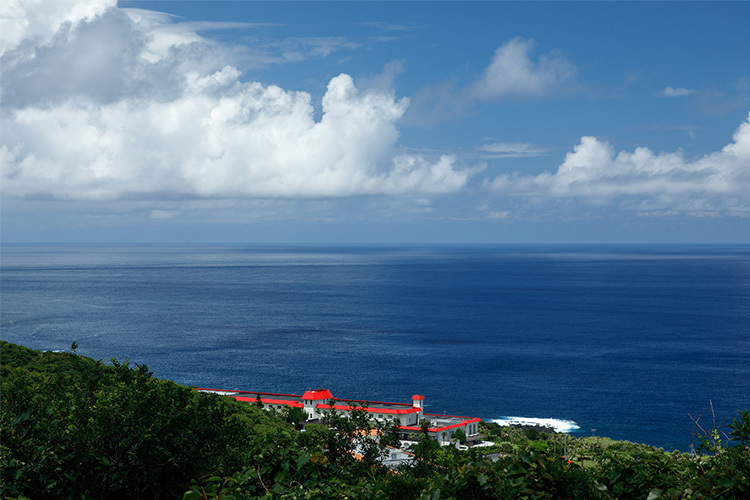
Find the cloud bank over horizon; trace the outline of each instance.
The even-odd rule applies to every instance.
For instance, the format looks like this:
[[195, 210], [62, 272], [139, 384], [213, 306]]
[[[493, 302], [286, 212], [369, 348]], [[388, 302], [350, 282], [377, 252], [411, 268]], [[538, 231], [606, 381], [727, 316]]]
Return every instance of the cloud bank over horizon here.
[[101, 1], [82, 10], [79, 3], [44, 20], [33, 7], [22, 16], [20, 4], [11, 5], [16, 22], [30, 28], [5, 40], [2, 59], [6, 69], [2, 84], [4, 107], [2, 115], [3, 137], [0, 147], [4, 193], [18, 197], [93, 200], [153, 197], [323, 197], [415, 193], [450, 193], [461, 189], [477, 168], [457, 168], [454, 155], [432, 159], [399, 152], [397, 123], [408, 105], [408, 98], [396, 99], [392, 91], [357, 89], [352, 78], [344, 73], [330, 80], [322, 102], [322, 118], [316, 122], [311, 94], [240, 80], [241, 71], [229, 64], [216, 70], [216, 59], [226, 55], [212, 50], [216, 44], [185, 28], [177, 30], [152, 29], [170, 21], [164, 16], [130, 13]]
[[[179, 200], [335, 199], [365, 196], [415, 197], [422, 205], [430, 195], [464, 196], [463, 205], [470, 206], [472, 196], [490, 196], [504, 210], [517, 199], [574, 200], [593, 206], [614, 205], [629, 211], [728, 211], [750, 213], [750, 117], [739, 126], [731, 142], [720, 150], [689, 159], [681, 152], [655, 153], [645, 146], [617, 153], [611, 144], [594, 136], [584, 136], [562, 160], [555, 160], [551, 148], [538, 145], [536, 139], [487, 142], [478, 148], [482, 158], [502, 167], [507, 159], [540, 158], [558, 168], [536, 173], [500, 173], [481, 179], [485, 164], [465, 164], [458, 153], [419, 154], [419, 145], [401, 145], [399, 127], [413, 99], [395, 96], [393, 76], [404, 71], [405, 60], [395, 59], [368, 85], [358, 85], [347, 72], [331, 78], [319, 102], [310, 93], [243, 79], [238, 48], [201, 35], [203, 29], [234, 28], [243, 23], [176, 22], [174, 16], [140, 9], [122, 9], [112, 0], [42, 2], [14, 0], [2, 7], [0, 31], [0, 62], [3, 66], [0, 154], [3, 196], [21, 200], [144, 201], [173, 201], [168, 209], [155, 208], [155, 219], [173, 218]], [[456, 105], [516, 98], [545, 100], [573, 83], [578, 68], [560, 51], [531, 57], [537, 42], [517, 36], [501, 44], [479, 76], [459, 90], [445, 93]], [[339, 47], [357, 48], [357, 43], [347, 39], [320, 39], [309, 48], [312, 57], [326, 57]], [[693, 89], [667, 87], [657, 97], [681, 97], [696, 93]], [[285, 61], [306, 57], [297, 52]]]
[[632, 153], [624, 151], [617, 153], [609, 143], [590, 136], [584, 136], [554, 173], [546, 172], [536, 175], [503, 174], [485, 182], [486, 187], [496, 192], [511, 196], [525, 196], [545, 198], [582, 198], [593, 204], [623, 203], [623, 208], [638, 210], [672, 209], [679, 210], [734, 210], [746, 212], [750, 209], [750, 114], [733, 135], [733, 142], [718, 151], [693, 160], [687, 159], [680, 153], [654, 153], [646, 147], [638, 147]]

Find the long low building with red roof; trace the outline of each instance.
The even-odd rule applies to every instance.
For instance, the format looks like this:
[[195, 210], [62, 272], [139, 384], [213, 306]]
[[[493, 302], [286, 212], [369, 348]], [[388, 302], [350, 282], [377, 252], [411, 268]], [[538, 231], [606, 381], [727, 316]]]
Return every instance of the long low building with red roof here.
[[285, 407], [300, 408], [305, 412], [308, 421], [321, 419], [327, 413], [346, 414], [355, 409], [366, 411], [373, 420], [394, 421], [402, 433], [402, 438], [407, 439], [419, 433], [422, 421], [426, 419], [431, 423], [428, 429], [430, 436], [442, 443], [450, 442], [455, 432], [462, 430], [467, 437], [468, 442], [478, 439], [478, 425], [480, 418], [424, 413], [424, 395], [413, 395], [411, 404], [334, 398], [331, 391], [326, 389], [309, 390], [301, 395], [271, 393], [251, 391], [239, 391], [198, 388], [197, 391], [214, 393], [232, 397], [239, 401], [262, 404], [265, 409], [280, 409]]

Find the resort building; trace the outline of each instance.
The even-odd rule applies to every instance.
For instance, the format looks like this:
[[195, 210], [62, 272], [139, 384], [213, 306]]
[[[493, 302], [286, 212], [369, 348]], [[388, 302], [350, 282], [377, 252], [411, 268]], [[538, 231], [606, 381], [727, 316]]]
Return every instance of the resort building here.
[[265, 409], [281, 409], [285, 407], [300, 408], [305, 412], [308, 421], [317, 421], [329, 412], [344, 415], [355, 409], [366, 411], [372, 420], [383, 421], [392, 421], [397, 425], [403, 439], [407, 440], [416, 437], [421, 431], [421, 422], [426, 419], [430, 422], [428, 434], [442, 444], [451, 443], [455, 432], [462, 430], [469, 442], [481, 439], [478, 433], [479, 418], [424, 413], [424, 395], [413, 395], [412, 404], [342, 399], [333, 397], [331, 391], [326, 389], [307, 390], [303, 395], [298, 395], [245, 391], [218, 390], [199, 387], [198, 391], [214, 393], [231, 397], [239, 401], [261, 404]]

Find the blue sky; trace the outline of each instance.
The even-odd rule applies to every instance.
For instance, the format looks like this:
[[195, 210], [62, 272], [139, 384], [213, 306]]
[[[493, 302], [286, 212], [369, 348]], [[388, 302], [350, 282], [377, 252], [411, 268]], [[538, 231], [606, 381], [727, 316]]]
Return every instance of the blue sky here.
[[750, 3], [444, 2], [169, 2], [56, 0], [7, 2], [0, 10], [2, 222], [2, 241], [161, 242], [347, 242], [357, 243], [654, 242], [750, 243]]

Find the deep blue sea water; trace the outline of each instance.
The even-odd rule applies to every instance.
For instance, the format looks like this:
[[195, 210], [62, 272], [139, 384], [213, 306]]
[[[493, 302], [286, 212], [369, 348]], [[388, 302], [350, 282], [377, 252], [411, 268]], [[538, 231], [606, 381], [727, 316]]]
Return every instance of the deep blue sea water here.
[[[750, 246], [338, 246], [142, 246], [4, 245], [1, 256], [1, 339], [39, 349], [66, 349], [76, 340], [81, 354], [104, 360], [114, 357], [148, 365], [157, 376], [202, 387], [296, 393], [315, 388], [329, 388], [336, 397], [409, 402], [413, 394], [425, 394], [427, 411], [495, 419], [511, 416], [569, 420], [579, 426], [573, 433], [602, 435], [688, 451], [693, 421], [712, 401], [718, 423], [731, 421], [737, 409], [750, 409]], [[710, 425], [710, 414], [700, 421]]]

